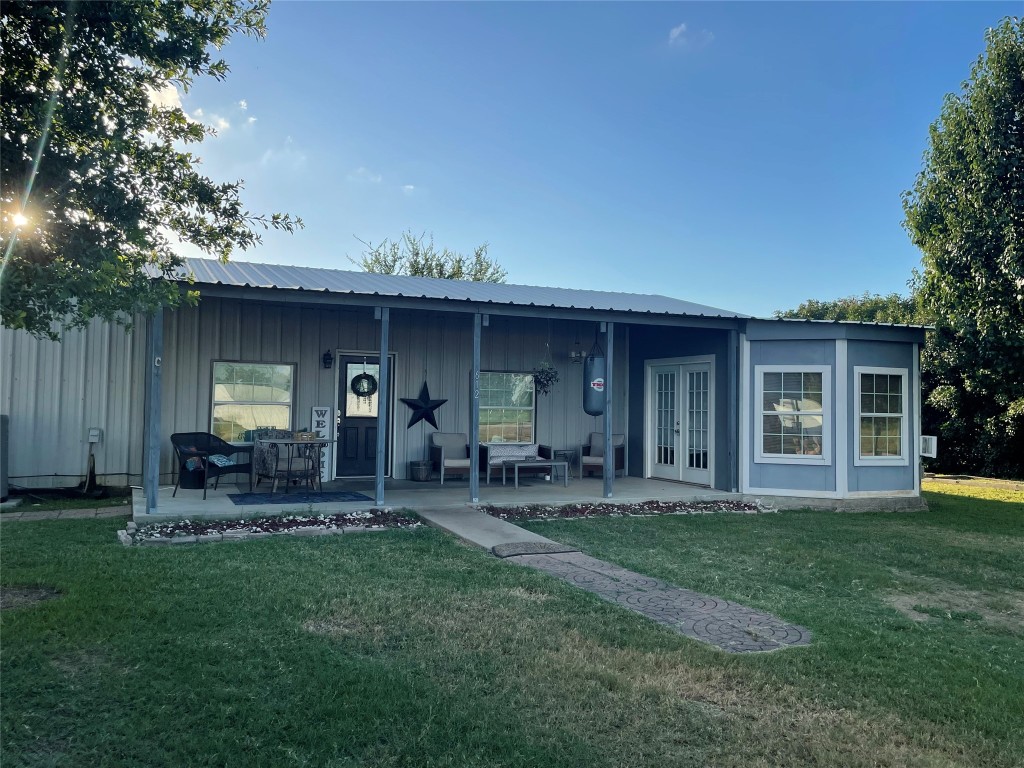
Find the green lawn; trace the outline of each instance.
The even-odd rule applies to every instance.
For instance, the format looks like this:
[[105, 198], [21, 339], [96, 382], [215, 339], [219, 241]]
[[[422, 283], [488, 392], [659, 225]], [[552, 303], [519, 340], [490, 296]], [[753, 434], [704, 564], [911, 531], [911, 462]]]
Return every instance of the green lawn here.
[[768, 610], [815, 631], [813, 646], [765, 655], [731, 656], [705, 647], [543, 575], [503, 563], [433, 530], [161, 548], [123, 548], [113, 539], [118, 520], [6, 522], [0, 530], [0, 583], [56, 587], [61, 597], [0, 613], [2, 765], [204, 765], [535, 766], [1018, 765], [1024, 762], [1024, 605], [1024, 494], [967, 488], [989, 499], [930, 493], [931, 512], [914, 515], [801, 513], [595, 520], [530, 524], [532, 529], [628, 567]]

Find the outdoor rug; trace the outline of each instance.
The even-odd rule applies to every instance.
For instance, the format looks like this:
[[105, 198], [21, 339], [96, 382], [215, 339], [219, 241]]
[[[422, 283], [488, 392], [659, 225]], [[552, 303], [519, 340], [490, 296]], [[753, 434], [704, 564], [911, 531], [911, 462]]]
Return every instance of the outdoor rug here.
[[361, 493], [345, 491], [307, 492], [289, 491], [291, 492], [263, 493], [246, 493], [228, 494], [228, 498], [236, 505], [249, 505], [314, 504], [340, 502], [372, 502], [371, 498]]

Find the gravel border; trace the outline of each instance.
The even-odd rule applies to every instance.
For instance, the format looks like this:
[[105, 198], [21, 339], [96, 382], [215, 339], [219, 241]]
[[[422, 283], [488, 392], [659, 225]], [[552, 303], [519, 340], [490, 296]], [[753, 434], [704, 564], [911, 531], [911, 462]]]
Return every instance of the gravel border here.
[[118, 540], [125, 546], [140, 545], [155, 546], [173, 544], [189, 544], [222, 541], [237, 541], [266, 538], [279, 535], [316, 536], [416, 528], [422, 525], [418, 518], [408, 513], [394, 511], [390, 507], [371, 510], [314, 515], [295, 515], [254, 518], [242, 520], [184, 520], [151, 524], [140, 528], [133, 522], [129, 522], [124, 530], [117, 531]]
[[642, 517], [668, 515], [690, 515], [724, 513], [743, 514], [762, 514], [779, 512], [777, 508], [758, 501], [748, 502], [725, 499], [679, 501], [667, 502], [655, 500], [616, 503], [600, 502], [580, 502], [561, 505], [532, 505], [514, 506], [482, 505], [480, 510], [490, 515], [509, 522], [578, 519], [601, 517]]

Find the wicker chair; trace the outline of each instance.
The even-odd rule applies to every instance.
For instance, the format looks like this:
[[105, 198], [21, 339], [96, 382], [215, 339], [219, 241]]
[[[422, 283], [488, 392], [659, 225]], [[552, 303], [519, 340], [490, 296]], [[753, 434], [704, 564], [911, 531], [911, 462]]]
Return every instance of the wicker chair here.
[[[245, 474], [249, 476], [249, 489], [252, 490], [252, 447], [233, 445], [212, 434], [204, 432], [173, 433], [171, 439], [178, 469], [174, 491], [172, 497], [176, 496], [178, 488], [194, 489], [203, 488], [203, 498], [206, 499], [209, 479], [214, 477], [216, 490], [219, 484], [219, 477], [228, 474]], [[249, 460], [243, 461], [230, 458], [239, 455], [245, 455]]]

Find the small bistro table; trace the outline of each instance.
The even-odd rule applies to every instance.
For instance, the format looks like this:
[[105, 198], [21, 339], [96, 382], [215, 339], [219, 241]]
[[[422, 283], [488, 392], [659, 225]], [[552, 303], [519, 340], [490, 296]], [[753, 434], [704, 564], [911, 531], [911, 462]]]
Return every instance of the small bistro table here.
[[[287, 448], [287, 468], [283, 474], [276, 471], [271, 488], [271, 494], [276, 491], [279, 473], [285, 477], [285, 492], [287, 493], [291, 480], [303, 478], [308, 481], [314, 478], [316, 482], [310, 484], [315, 490], [319, 482], [319, 490], [323, 492], [320, 465], [324, 450], [337, 440], [322, 438], [311, 440], [300, 440], [292, 438], [264, 438], [257, 441], [261, 444], [283, 446]], [[315, 455], [307, 456], [312, 465], [310, 472], [305, 473], [293, 472], [292, 467], [293, 459], [300, 457], [296, 452], [296, 446], [309, 448], [312, 453], [315, 449]]]
[[515, 459], [502, 461], [502, 484], [505, 485], [506, 479], [506, 469], [513, 468], [515, 487], [518, 491], [519, 483], [519, 472], [522, 467], [536, 468], [547, 468], [551, 471], [552, 483], [555, 468], [561, 467], [563, 474], [564, 487], [568, 487], [568, 462], [542, 459]]
[[569, 448], [571, 449], [564, 449], [554, 450], [552, 453], [552, 458], [557, 461], [561, 461], [566, 462], [568, 468], [567, 470], [569, 477], [576, 478], [573, 474], [573, 467], [575, 466], [576, 462], [577, 449]]

